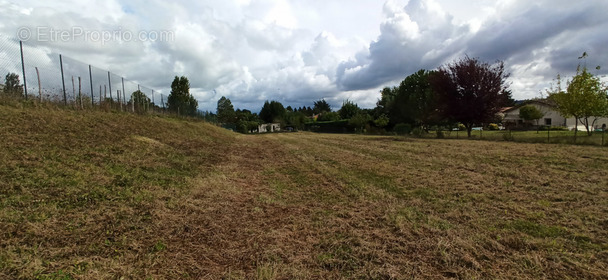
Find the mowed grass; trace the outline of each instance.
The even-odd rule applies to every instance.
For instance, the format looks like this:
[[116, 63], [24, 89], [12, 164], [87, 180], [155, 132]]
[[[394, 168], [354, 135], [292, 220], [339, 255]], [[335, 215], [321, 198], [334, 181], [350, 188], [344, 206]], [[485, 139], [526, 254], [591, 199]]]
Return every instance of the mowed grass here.
[[608, 279], [608, 149], [601, 147], [459, 140], [416, 139], [400, 137], [298, 133], [254, 135], [238, 135], [201, 122], [128, 114], [0, 107], [0, 278], [45, 279], [315, 279], [438, 279], [444, 278], [489, 279]]

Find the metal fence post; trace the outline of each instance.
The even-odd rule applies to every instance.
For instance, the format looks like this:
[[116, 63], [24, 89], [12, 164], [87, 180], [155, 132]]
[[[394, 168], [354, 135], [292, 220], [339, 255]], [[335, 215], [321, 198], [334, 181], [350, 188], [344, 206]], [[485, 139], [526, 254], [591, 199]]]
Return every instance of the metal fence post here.
[[20, 47], [21, 61], [22, 67], [23, 79], [25, 95], [25, 99], [27, 100], [28, 96], [27, 84], [26, 79], [26, 74], [24, 62], [23, 47], [22, 41], [20, 39]]
[[76, 98], [75, 89], [75, 83], [74, 76], [71, 77], [71, 78], [73, 89], [73, 94], [74, 98]]
[[124, 81], [124, 77], [121, 77], [122, 89], [123, 96], [125, 94]]
[[110, 104], [110, 108], [112, 107], [113, 103], [112, 93], [111, 82], [110, 72], [108, 70], [108, 86], [110, 94], [110, 100], [111, 98]]
[[64, 100], [64, 105], [68, 106], [67, 105], [67, 97], [65, 85], [64, 73], [63, 66], [62, 56], [61, 54], [59, 55], [60, 61], [60, 65], [62, 81], [63, 90]]
[[79, 96], [80, 109], [83, 109], [82, 91], [81, 77], [79, 75], [78, 79], [79, 85], [79, 92], [78, 96]]
[[89, 66], [89, 73], [90, 79], [91, 95], [91, 104], [93, 108], [94, 106], [94, 96], [93, 92], [94, 92], [93, 86], [92, 73], [92, 68], [90, 64]]
[[40, 76], [38, 67], [35, 67], [36, 72], [37, 76], [38, 84], [39, 97], [39, 101], [42, 102], [42, 98], [41, 85]]

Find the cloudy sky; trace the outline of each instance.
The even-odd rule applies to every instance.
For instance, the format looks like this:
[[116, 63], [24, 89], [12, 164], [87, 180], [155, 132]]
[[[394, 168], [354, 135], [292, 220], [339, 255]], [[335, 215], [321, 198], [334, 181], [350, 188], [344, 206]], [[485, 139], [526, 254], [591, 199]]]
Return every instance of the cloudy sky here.
[[[44, 52], [54, 51], [115, 73], [167, 94], [174, 75], [185, 75], [190, 79], [191, 89], [202, 110], [215, 110], [217, 100], [223, 95], [231, 99], [235, 107], [258, 111], [265, 100], [278, 100], [286, 106], [312, 106], [312, 101], [324, 98], [337, 109], [344, 99], [349, 99], [366, 108], [374, 107], [382, 87], [396, 85], [408, 75], [421, 68], [432, 69], [466, 55], [490, 62], [502, 59], [511, 73], [511, 88], [515, 99], [535, 98], [546, 89], [558, 73], [571, 77], [578, 63], [586, 63], [591, 69], [600, 64], [603, 69], [593, 72], [602, 75], [608, 73], [608, 0], [467, 0], [390, 0], [386, 1], [356, 0], [211, 0], [201, 1], [119, 0], [97, 1], [0, 1], [0, 34], [6, 38], [27, 37], [26, 44], [38, 46]], [[590, 55], [585, 61], [577, 59], [584, 51]], [[53, 38], [52, 33], [69, 34], [63, 38]]]

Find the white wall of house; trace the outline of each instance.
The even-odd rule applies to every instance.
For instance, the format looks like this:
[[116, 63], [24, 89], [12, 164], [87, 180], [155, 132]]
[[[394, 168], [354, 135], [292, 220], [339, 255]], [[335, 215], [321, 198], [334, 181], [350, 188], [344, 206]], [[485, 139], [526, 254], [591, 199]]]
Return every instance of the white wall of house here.
[[[551, 106], [542, 102], [534, 101], [527, 104], [535, 107], [545, 114], [539, 121], [538, 119], [538, 125], [563, 126], [568, 128], [568, 130], [573, 130], [576, 128], [580, 131], [586, 131], [585, 126], [579, 122], [575, 123], [575, 118], [565, 118]], [[536, 121], [530, 121], [526, 122], [519, 117], [520, 107], [514, 107], [504, 112], [503, 124], [514, 123], [520, 126], [525, 124], [536, 125]], [[608, 127], [608, 118], [598, 118], [592, 126], [590, 123], [590, 130], [600, 129], [604, 123]], [[589, 122], [593, 122], [591, 118]]]
[[[544, 106], [539, 106], [542, 107], [543, 108], [539, 110], [544, 113], [544, 115], [539, 121], [539, 125], [556, 126], [566, 126], [567, 124], [567, 119], [565, 118], [559, 113], [550, 107], [551, 106], [544, 105]], [[532, 106], [539, 107], [538, 105], [534, 105]]]
[[281, 131], [280, 124], [281, 123], [269, 123], [265, 124], [262, 124], [258, 126], [258, 131], [259, 133], [272, 132], [277, 132]]
[[[557, 112], [550, 106], [546, 104], [539, 102], [532, 102], [528, 104], [535, 107], [539, 110], [544, 113], [544, 116], [538, 120], [538, 125], [564, 126], [566, 126], [566, 119], [562, 115]], [[522, 125], [526, 123], [531, 125], [535, 125], [537, 124], [535, 120], [529, 121], [526, 122], [519, 117], [520, 107], [515, 107], [503, 113], [504, 115], [503, 124], [510, 123], [514, 123], [518, 125]]]

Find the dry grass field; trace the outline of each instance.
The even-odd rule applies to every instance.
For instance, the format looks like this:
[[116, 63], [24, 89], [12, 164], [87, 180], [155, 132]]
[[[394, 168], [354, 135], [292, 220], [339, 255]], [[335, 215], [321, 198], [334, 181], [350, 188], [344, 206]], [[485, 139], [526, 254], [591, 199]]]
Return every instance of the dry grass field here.
[[0, 279], [450, 279], [608, 279], [608, 151], [606, 147], [406, 138], [399, 137], [300, 133], [240, 135], [204, 123], [160, 117], [87, 111], [83, 112], [40, 108], [30, 109], [0, 106]]

